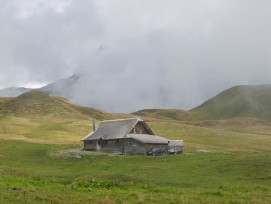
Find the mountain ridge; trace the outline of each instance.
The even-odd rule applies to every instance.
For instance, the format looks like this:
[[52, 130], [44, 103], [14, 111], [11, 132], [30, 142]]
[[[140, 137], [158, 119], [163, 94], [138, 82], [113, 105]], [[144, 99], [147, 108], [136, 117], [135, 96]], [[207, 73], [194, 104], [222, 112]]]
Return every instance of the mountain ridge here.
[[[5, 88], [0, 90], [0, 97], [16, 97], [20, 95], [29, 91], [35, 90], [39, 90], [45, 92], [49, 94], [58, 95], [65, 97], [69, 96], [70, 92], [70, 89], [72, 89], [72, 86], [82, 78], [82, 75], [78, 74], [73, 74], [73, 75], [67, 78], [61, 79], [54, 82], [48, 84], [39, 88], [35, 88], [15, 87], [11, 87]], [[66, 88], [66, 91], [62, 91], [65, 90]]]
[[[192, 120], [221, 120], [240, 117], [253, 118], [262, 120], [271, 121], [271, 111], [269, 107], [271, 104], [271, 84], [265, 84], [263, 85], [238, 85], [225, 90], [196, 107], [188, 111], [177, 109], [145, 109], [130, 113], [134, 115], [147, 118], [153, 118], [165, 120], [187, 121]], [[47, 94], [59, 95], [66, 98], [71, 99], [72, 88], [82, 77], [81, 75], [75, 74], [66, 79], [62, 79], [47, 85], [39, 89], [35, 89], [33, 90], [46, 92]], [[18, 92], [15, 87], [9, 89], [13, 90], [13, 94], [21, 92], [26, 93], [33, 89], [27, 89], [22, 87], [18, 87]], [[83, 108], [80, 106], [82, 108], [77, 108], [79, 111], [92, 113], [87, 107]], [[62, 89], [67, 91], [61, 93]], [[0, 95], [1, 97], [1, 90]]]

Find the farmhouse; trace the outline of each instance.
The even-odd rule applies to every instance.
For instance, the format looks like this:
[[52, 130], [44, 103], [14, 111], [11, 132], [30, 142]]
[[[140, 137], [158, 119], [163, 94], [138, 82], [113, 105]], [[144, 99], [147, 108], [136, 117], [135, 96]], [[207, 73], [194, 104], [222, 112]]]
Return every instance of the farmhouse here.
[[129, 119], [109, 120], [101, 122], [96, 129], [95, 124], [95, 119], [93, 126], [93, 131], [88, 135], [81, 140], [84, 142], [84, 150], [111, 152], [126, 154], [145, 154], [150, 151], [154, 148], [159, 148], [167, 152], [168, 148], [169, 140], [165, 138], [161, 137], [155, 135], [148, 125], [142, 119], [136, 118], [131, 118]]

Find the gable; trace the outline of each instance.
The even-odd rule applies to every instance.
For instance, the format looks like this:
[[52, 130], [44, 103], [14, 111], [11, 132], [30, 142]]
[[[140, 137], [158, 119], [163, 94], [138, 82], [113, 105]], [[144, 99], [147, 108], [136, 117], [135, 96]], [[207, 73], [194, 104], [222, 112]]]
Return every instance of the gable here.
[[154, 135], [154, 134], [147, 124], [143, 121], [138, 121], [137, 123], [132, 129], [129, 133], [130, 134], [145, 134]]

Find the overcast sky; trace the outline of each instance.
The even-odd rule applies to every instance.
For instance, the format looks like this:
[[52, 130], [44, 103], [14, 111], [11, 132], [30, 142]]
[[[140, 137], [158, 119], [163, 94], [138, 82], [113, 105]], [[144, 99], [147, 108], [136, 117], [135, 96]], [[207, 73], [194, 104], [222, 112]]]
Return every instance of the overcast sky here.
[[265, 0], [95, 0], [0, 0], [1, 5], [0, 10], [0, 89], [12, 86], [21, 86], [36, 87], [78, 73], [87, 77], [76, 85], [74, 92], [75, 97], [84, 104], [115, 112], [127, 112], [145, 108], [172, 108], [189, 109], [194, 107], [223, 90], [239, 84], [254, 84], [271, 83], [271, 1]]

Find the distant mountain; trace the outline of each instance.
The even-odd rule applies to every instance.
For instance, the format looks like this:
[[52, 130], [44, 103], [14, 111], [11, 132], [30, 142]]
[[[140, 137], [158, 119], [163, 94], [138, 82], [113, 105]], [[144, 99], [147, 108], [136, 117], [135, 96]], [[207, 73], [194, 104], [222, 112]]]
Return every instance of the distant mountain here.
[[70, 77], [66, 79], [62, 79], [55, 82], [49, 84], [45, 86], [40, 88], [39, 90], [50, 94], [62, 96], [67, 98], [70, 99], [73, 97], [72, 94], [72, 90], [73, 90], [75, 85], [82, 77], [82, 76], [78, 74], [75, 74]]
[[33, 89], [31, 89], [22, 87], [9, 87], [11, 88], [7, 88], [0, 90], [0, 97], [15, 97], [19, 95], [29, 91]]
[[212, 120], [233, 118], [240, 117], [248, 117], [271, 121], [271, 85], [242, 85], [240, 86], [236, 86], [232, 88], [226, 90], [214, 97], [205, 102], [201, 105], [189, 111], [193, 115], [193, 119], [204, 120]]
[[111, 119], [115, 117], [113, 114], [107, 113], [96, 109], [85, 107], [78, 106], [70, 102], [66, 99], [62, 97], [56, 96], [52, 96], [48, 94], [38, 90], [33, 90], [12, 98], [0, 98], [0, 116], [15, 116], [27, 118], [30, 117], [43, 117], [66, 118], [88, 118], [95, 114], [97, 119]]
[[75, 74], [70, 77], [66, 79], [62, 79], [55, 82], [49, 84], [43, 87], [37, 89], [33, 89], [21, 87], [13, 87], [7, 88], [0, 90], [0, 97], [16, 97], [22, 94], [32, 90], [39, 90], [53, 95], [57, 95], [65, 97], [69, 99], [73, 97], [72, 95], [72, 91], [70, 90], [73, 90], [75, 85], [82, 77], [82, 76], [78, 74]]
[[172, 120], [176, 120], [181, 121], [186, 120], [189, 118], [190, 114], [189, 112], [183, 110], [177, 109], [145, 109], [132, 113], [133, 114], [142, 117], [148, 117], [152, 118], [168, 120], [168, 119]]

